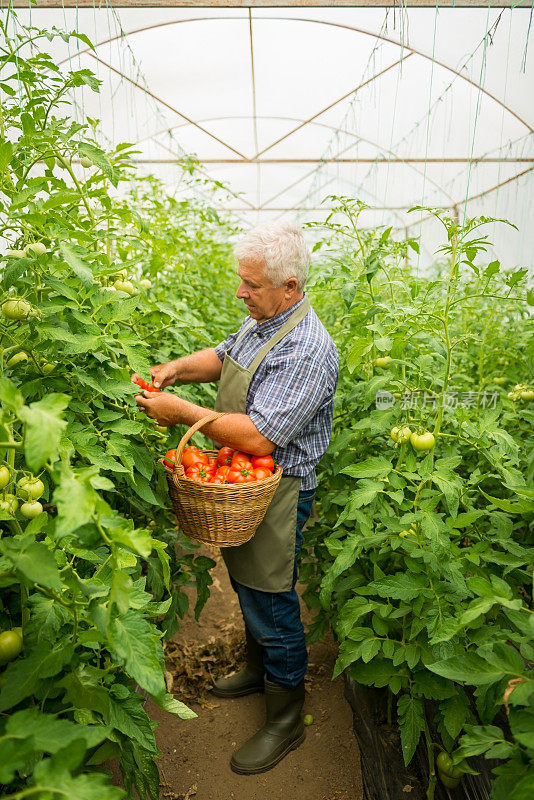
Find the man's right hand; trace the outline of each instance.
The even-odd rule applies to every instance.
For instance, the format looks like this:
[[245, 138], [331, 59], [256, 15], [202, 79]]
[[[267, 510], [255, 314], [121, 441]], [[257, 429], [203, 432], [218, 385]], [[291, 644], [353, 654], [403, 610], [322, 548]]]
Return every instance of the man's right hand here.
[[[150, 371], [153, 384], [156, 388], [163, 389], [175, 383], [177, 379], [177, 371], [175, 362], [168, 362], [150, 368]], [[131, 377], [131, 382], [136, 383], [140, 376], [135, 372]]]

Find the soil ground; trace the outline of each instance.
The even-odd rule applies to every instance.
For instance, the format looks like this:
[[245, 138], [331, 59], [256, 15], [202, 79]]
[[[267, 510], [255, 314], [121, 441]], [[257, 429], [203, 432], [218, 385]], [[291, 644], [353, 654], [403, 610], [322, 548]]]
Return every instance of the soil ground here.
[[[191, 608], [167, 651], [167, 683], [178, 699], [184, 700], [198, 715], [197, 719], [182, 721], [161, 711], [151, 703], [147, 705], [148, 714], [159, 723], [155, 736], [163, 755], [158, 762], [162, 783], [161, 800], [362, 800], [362, 791], [359, 752], [352, 730], [352, 713], [343, 696], [343, 679], [330, 680], [336, 656], [336, 646], [332, 639], [313, 644], [310, 649], [310, 664], [304, 713], [313, 715], [315, 723], [307, 728], [305, 742], [267, 773], [243, 777], [232, 772], [229, 765], [230, 755], [264, 723], [264, 695], [256, 694], [230, 700], [223, 700], [212, 695], [208, 688], [214, 676], [231, 673], [243, 656], [244, 629], [237, 599], [231, 587], [221, 556], [208, 553], [218, 563], [212, 572], [214, 580], [210, 597], [197, 623], [192, 612], [195, 596], [191, 596]], [[303, 605], [303, 620], [308, 618]]]

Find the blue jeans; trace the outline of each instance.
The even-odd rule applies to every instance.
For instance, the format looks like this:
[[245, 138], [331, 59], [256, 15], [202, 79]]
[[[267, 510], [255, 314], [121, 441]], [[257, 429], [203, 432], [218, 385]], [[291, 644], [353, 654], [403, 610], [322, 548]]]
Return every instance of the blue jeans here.
[[303, 679], [306, 672], [308, 659], [303, 625], [301, 620], [299, 599], [295, 587], [297, 576], [297, 559], [303, 540], [303, 527], [311, 512], [315, 490], [300, 491], [298, 503], [294, 568], [292, 587], [290, 591], [271, 593], [249, 588], [231, 579], [232, 586], [237, 593], [241, 609], [246, 625], [253, 637], [264, 648], [264, 666], [267, 679], [290, 689], [295, 688]]

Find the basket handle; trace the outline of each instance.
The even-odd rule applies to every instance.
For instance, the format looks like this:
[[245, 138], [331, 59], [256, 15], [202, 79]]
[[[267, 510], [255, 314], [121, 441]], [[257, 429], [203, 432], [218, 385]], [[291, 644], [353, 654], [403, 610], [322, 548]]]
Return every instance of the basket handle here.
[[223, 412], [211, 411], [195, 423], [184, 435], [180, 441], [176, 449], [176, 456], [173, 468], [173, 473], [176, 474], [179, 468], [183, 471], [181, 464], [182, 455], [186, 445], [195, 432], [205, 425], [231, 412]]

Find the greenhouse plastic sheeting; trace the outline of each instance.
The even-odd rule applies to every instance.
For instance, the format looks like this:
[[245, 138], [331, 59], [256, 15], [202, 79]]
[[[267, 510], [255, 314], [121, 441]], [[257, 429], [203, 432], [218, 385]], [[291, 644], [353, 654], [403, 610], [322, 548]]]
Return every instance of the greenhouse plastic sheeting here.
[[414, 236], [423, 233], [423, 259], [427, 262], [441, 238], [440, 226], [424, 212], [408, 211], [414, 205], [448, 207], [460, 218], [480, 214], [508, 218], [520, 229], [499, 225], [489, 229], [497, 256], [509, 265], [533, 263], [534, 240], [532, 217], [533, 194], [534, 54], [528, 47], [530, 9], [448, 9], [320, 8], [239, 9], [235, 8], [123, 9], [98, 8], [18, 10], [20, 22], [82, 30], [97, 47], [93, 54], [81, 41], [77, 48], [54, 42], [53, 53], [65, 68], [90, 67], [102, 81], [100, 94], [79, 90], [72, 114], [100, 119], [103, 143], [135, 142], [140, 168], [161, 177], [172, 192], [182, 192], [176, 159], [185, 152], [197, 156], [206, 175], [224, 183], [230, 190], [223, 203], [245, 227], [268, 218], [295, 217], [302, 221], [321, 220], [328, 212], [330, 194], [358, 197], [370, 206], [361, 217], [362, 226], [388, 225]]

